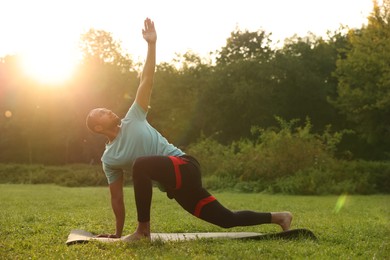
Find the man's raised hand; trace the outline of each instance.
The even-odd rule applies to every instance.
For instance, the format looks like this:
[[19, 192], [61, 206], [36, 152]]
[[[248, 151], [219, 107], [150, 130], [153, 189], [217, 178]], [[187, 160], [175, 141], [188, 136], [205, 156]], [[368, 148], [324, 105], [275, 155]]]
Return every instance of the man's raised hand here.
[[157, 39], [157, 36], [156, 31], [154, 26], [154, 22], [149, 18], [146, 18], [144, 22], [144, 29], [142, 29], [143, 38], [149, 43], [156, 43]]

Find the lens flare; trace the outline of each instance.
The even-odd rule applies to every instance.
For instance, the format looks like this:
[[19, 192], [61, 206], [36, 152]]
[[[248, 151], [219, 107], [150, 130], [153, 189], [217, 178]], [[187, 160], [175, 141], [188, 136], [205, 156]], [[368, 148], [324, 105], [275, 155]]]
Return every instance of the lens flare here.
[[335, 213], [339, 213], [340, 211], [344, 206], [346, 202], [347, 198], [347, 194], [343, 194], [341, 195], [340, 195], [336, 203], [334, 210]]
[[5, 111], [4, 116], [7, 118], [11, 118], [12, 116], [12, 112], [10, 110], [6, 110], [8, 111]]

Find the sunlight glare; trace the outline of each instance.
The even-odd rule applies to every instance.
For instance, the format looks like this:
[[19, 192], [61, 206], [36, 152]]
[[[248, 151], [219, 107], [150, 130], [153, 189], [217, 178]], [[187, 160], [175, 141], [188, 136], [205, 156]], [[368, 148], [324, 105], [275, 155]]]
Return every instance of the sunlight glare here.
[[78, 62], [78, 54], [72, 50], [66, 51], [62, 45], [62, 50], [60, 46], [48, 49], [42, 48], [37, 48], [32, 52], [25, 53], [23, 56], [23, 68], [26, 74], [33, 79], [43, 84], [47, 84], [52, 86], [56, 86], [60, 85], [72, 77]]

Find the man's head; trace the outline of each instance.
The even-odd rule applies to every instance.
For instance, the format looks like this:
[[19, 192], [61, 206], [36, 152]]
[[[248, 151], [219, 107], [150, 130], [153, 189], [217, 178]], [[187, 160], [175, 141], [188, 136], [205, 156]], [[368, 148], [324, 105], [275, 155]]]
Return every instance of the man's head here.
[[89, 130], [90, 130], [95, 133], [104, 134], [106, 134], [110, 132], [120, 125], [121, 120], [120, 119], [117, 115], [110, 110], [105, 108], [97, 108], [90, 111], [86, 119], [86, 124]]

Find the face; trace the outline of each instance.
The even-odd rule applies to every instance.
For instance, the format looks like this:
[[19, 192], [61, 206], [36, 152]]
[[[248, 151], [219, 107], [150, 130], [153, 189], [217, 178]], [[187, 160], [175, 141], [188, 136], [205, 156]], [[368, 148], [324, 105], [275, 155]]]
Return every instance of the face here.
[[121, 120], [120, 119], [117, 115], [110, 110], [105, 108], [97, 108], [92, 111], [90, 115], [97, 123], [96, 127], [100, 126], [102, 130], [112, 129], [113, 128], [119, 125]]

